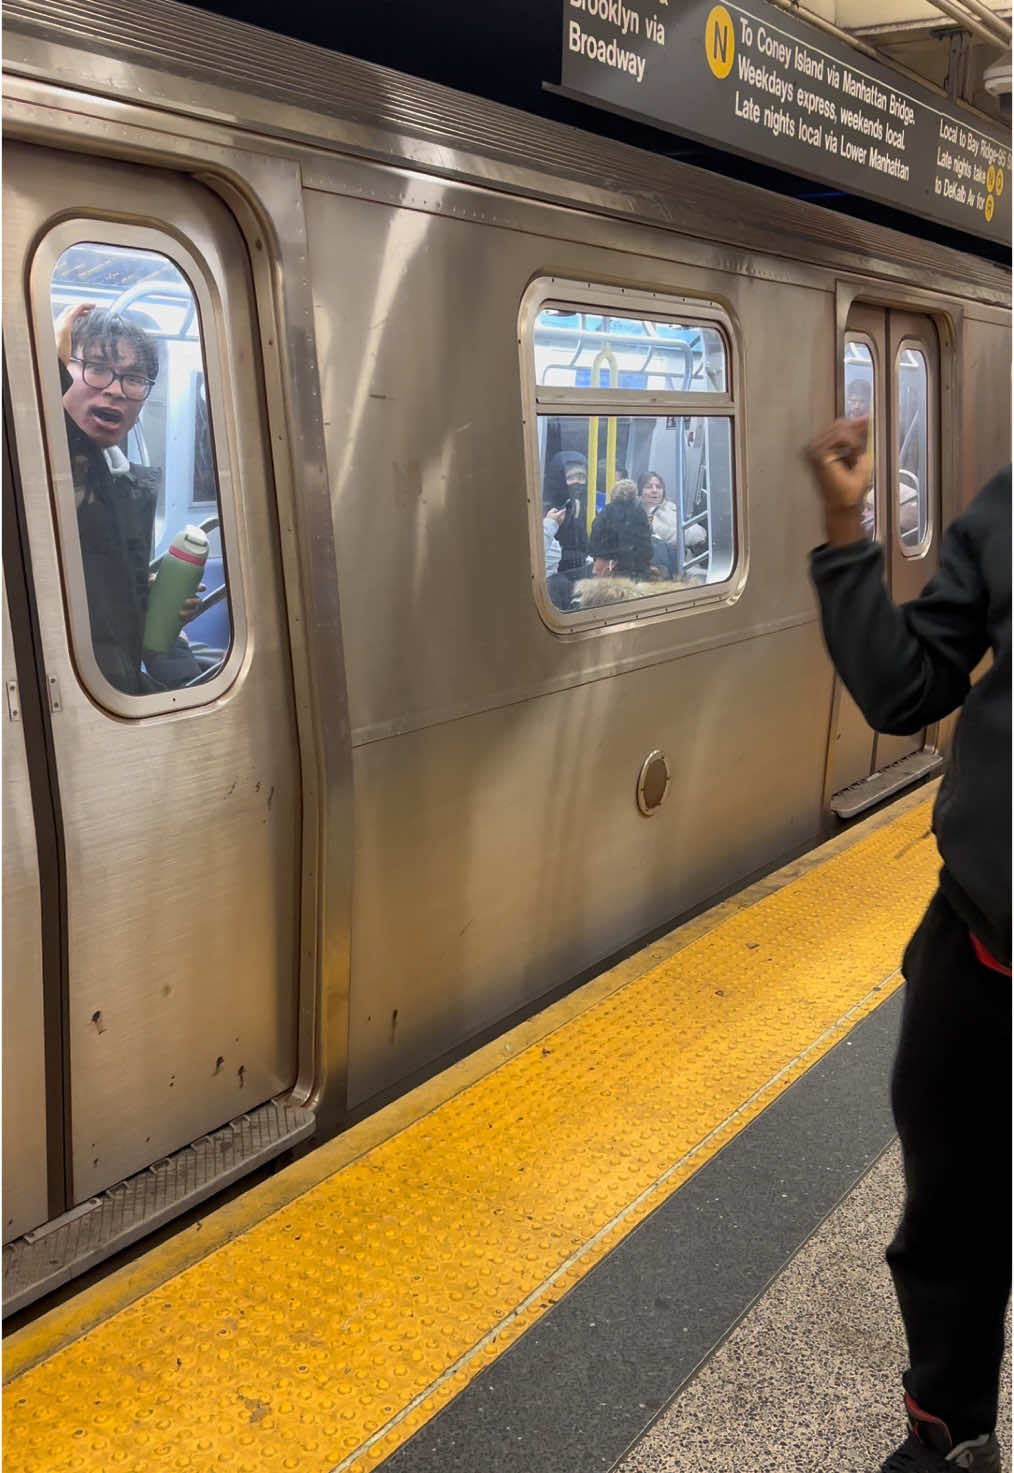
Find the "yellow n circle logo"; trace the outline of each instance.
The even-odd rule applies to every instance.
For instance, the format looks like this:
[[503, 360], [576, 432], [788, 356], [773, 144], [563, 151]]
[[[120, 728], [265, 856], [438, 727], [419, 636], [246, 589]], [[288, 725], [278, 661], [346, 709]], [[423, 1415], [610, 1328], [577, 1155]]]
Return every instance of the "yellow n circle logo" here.
[[732, 18], [724, 6], [716, 5], [710, 11], [707, 18], [705, 30], [705, 47], [708, 64], [713, 74], [720, 79], [727, 77], [733, 66], [735, 46]]

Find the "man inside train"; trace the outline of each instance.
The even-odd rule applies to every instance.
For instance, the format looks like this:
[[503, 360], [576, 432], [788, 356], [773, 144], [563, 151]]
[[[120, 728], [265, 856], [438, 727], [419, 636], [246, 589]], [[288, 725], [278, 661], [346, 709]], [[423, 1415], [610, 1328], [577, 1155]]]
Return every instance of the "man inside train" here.
[[[136, 423], [159, 373], [156, 343], [140, 326], [92, 304], [78, 304], [66, 310], [55, 325], [70, 460], [94, 656], [102, 674], [114, 688], [128, 694], [142, 694], [163, 684], [180, 685], [202, 673], [183, 636], [163, 662], [158, 684], [142, 669], [142, 640], [150, 579], [149, 565], [160, 473], [129, 461], [121, 448]], [[192, 598], [180, 612], [183, 620], [194, 616], [200, 601]]]
[[871, 409], [871, 391], [869, 381], [856, 375], [848, 382], [846, 390], [846, 417], [851, 420], [868, 417]]
[[[880, 732], [910, 734], [961, 708], [949, 768], [937, 797], [932, 825], [943, 864], [937, 892], [904, 955], [905, 1002], [890, 1094], [904, 1161], [905, 1200], [901, 1222], [887, 1253], [907, 1338], [910, 1364], [903, 1378], [910, 1435], [882, 1465], [881, 1473], [1001, 1473], [995, 1430], [1011, 1257], [1011, 468], [996, 475], [952, 524], [942, 541], [939, 570], [918, 598], [897, 607], [885, 589], [882, 547], [863, 536], [860, 507], [872, 475], [865, 420], [842, 418], [807, 447], [824, 508], [827, 540], [810, 554], [825, 638], [834, 665], [871, 726]], [[972, 685], [971, 674], [989, 650], [993, 666]]]

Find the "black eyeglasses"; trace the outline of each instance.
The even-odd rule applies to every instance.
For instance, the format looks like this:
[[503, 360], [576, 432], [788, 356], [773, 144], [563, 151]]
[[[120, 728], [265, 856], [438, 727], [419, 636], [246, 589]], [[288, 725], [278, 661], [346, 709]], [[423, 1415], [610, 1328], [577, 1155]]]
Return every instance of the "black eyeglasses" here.
[[115, 380], [119, 380], [124, 396], [133, 401], [144, 401], [150, 393], [155, 381], [133, 370], [118, 371], [108, 364], [73, 356], [70, 361], [77, 362], [81, 367], [82, 379], [87, 386], [101, 390], [109, 387]]

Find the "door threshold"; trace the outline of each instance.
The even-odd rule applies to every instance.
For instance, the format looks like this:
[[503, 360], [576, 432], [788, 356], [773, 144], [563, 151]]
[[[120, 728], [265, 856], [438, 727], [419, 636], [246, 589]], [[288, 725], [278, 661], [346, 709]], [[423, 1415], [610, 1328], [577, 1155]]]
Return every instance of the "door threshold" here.
[[944, 758], [934, 747], [928, 746], [905, 756], [881, 770], [833, 794], [830, 803], [831, 811], [843, 820], [852, 818], [907, 787], [939, 770], [943, 765]]
[[3, 1246], [3, 1316], [18, 1311], [161, 1226], [312, 1134], [316, 1118], [311, 1110], [288, 1107], [269, 1101], [23, 1236]]

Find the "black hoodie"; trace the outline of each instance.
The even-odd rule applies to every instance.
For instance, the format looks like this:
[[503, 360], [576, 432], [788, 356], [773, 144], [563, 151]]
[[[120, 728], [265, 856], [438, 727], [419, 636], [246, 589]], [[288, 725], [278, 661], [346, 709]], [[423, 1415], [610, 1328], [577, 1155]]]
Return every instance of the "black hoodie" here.
[[[823, 545], [811, 553], [811, 572], [819, 595], [825, 640], [835, 666], [871, 726], [884, 733], [911, 734], [962, 706], [947, 772], [934, 809], [934, 830], [943, 863], [940, 888], [972, 933], [999, 962], [1011, 964], [1011, 468], [991, 480], [943, 536], [939, 571], [917, 598], [899, 607], [891, 602], [883, 583], [883, 553], [879, 544], [863, 541], [839, 547]], [[988, 649], [992, 651], [992, 667], [971, 688], [969, 676]]]
[[[571, 580], [585, 572], [588, 541], [585, 522], [587, 460], [580, 452], [562, 451], [554, 454], [545, 472], [543, 492], [544, 511], [561, 508], [569, 500], [573, 501], [557, 533], [557, 540], [562, 551], [558, 572]], [[580, 486], [568, 487], [566, 481], [566, 468], [577, 464], [585, 473], [585, 481]]]

